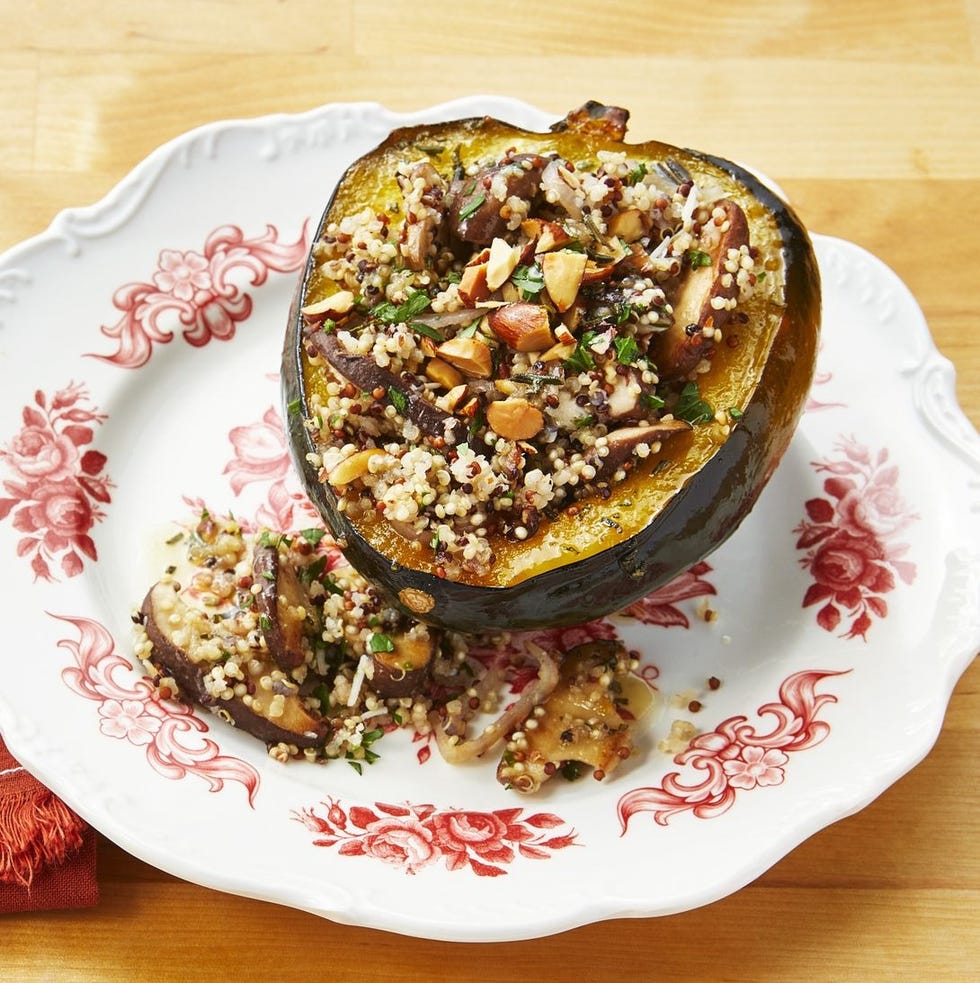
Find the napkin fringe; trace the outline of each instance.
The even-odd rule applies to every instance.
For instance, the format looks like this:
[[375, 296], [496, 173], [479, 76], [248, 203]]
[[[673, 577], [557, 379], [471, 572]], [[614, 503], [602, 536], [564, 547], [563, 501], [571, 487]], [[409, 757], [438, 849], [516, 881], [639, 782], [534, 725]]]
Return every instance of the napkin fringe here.
[[82, 846], [85, 823], [49, 790], [42, 788], [30, 794], [17, 794], [0, 798], [0, 881], [16, 884], [29, 889], [36, 874], [46, 865], [63, 863], [68, 855]]

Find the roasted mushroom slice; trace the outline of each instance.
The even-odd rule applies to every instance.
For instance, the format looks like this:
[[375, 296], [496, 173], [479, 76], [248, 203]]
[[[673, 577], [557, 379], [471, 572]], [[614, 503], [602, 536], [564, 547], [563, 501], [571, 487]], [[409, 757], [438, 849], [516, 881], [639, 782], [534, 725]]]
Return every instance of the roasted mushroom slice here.
[[621, 643], [613, 640], [600, 640], [575, 646], [563, 658], [558, 684], [548, 698], [535, 709], [521, 728], [510, 733], [497, 772], [498, 782], [523, 793], [536, 792], [544, 782], [568, 765], [584, 764], [592, 768], [594, 777], [600, 781], [632, 753], [631, 719], [639, 714], [621, 712], [624, 697], [623, 682], [630, 670], [629, 655]]
[[369, 646], [372, 663], [371, 689], [383, 699], [411, 696], [419, 692], [426, 682], [435, 652], [437, 636], [424, 625], [418, 624], [397, 634], [375, 635], [374, 639], [382, 639]]
[[[307, 709], [296, 685], [261, 650], [250, 650], [247, 658], [235, 659], [235, 670], [230, 670], [227, 657], [235, 652], [235, 639], [221, 637], [221, 628], [207, 614], [188, 605], [179, 595], [173, 581], [161, 580], [149, 590], [141, 607], [141, 617], [151, 648], [145, 659], [161, 676], [173, 678], [180, 693], [215, 712], [243, 730], [271, 745], [282, 743], [308, 748], [323, 745], [332, 732], [329, 723]], [[239, 682], [244, 692], [236, 692]]]
[[309, 342], [337, 373], [368, 393], [380, 388], [391, 398], [400, 398], [405, 407], [404, 414], [425, 433], [434, 437], [441, 437], [450, 446], [455, 445], [465, 433], [465, 423], [426, 400], [416, 388], [407, 385], [392, 373], [378, 366], [371, 358], [353, 354], [347, 351], [334, 333], [317, 330], [309, 334]]
[[688, 269], [673, 302], [673, 323], [660, 337], [655, 358], [663, 379], [682, 378], [692, 372], [704, 358], [710, 357], [716, 341], [716, 335], [731, 316], [729, 303], [738, 296], [739, 288], [735, 275], [724, 268], [731, 250], [736, 254], [749, 243], [748, 225], [743, 210], [731, 200], [716, 202], [714, 211], [722, 213], [719, 217], [723, 231], [711, 252], [696, 251], [687, 259]]
[[269, 652], [276, 665], [285, 670], [291, 670], [303, 664], [307, 659], [309, 648], [306, 638], [308, 632], [315, 629], [314, 613], [294, 568], [288, 563], [283, 563], [276, 545], [256, 546], [253, 561], [253, 581], [260, 587], [256, 596], [256, 607], [260, 617], [260, 625]]

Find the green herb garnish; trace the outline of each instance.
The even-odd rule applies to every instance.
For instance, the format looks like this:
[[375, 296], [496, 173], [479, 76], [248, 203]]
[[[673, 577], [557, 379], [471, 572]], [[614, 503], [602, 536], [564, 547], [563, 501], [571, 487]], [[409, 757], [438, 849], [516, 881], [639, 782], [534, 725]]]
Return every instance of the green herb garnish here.
[[313, 528], [308, 528], [300, 531], [299, 535], [307, 542], [314, 546], [319, 544], [326, 534], [325, 529]]
[[596, 367], [589, 345], [596, 338], [596, 331], [586, 331], [578, 342], [575, 350], [569, 358], [564, 361], [565, 369], [576, 372], [583, 372]]
[[408, 403], [408, 399], [405, 393], [396, 387], [390, 386], [387, 392], [390, 402], [400, 414], [404, 415], [407, 411]]
[[691, 424], [705, 423], [711, 421], [714, 417], [714, 410], [708, 403], [701, 398], [697, 383], [689, 382], [684, 386], [674, 410], [675, 416]]
[[743, 418], [744, 415], [742, 410], [737, 407], [730, 407], [727, 412], [730, 417], [735, 420], [739, 420]]
[[665, 404], [664, 400], [658, 396], [652, 393], [643, 393], [640, 397], [640, 403], [647, 408], [657, 410], [663, 408]]
[[388, 301], [384, 301], [372, 309], [372, 315], [379, 320], [388, 324], [393, 324], [409, 322], [428, 309], [431, 304], [431, 299], [424, 291], [416, 290], [401, 305], [395, 305]]
[[522, 292], [523, 299], [527, 300], [538, 295], [544, 288], [543, 270], [536, 264], [518, 266], [512, 274], [510, 279], [514, 286]]
[[635, 339], [631, 336], [623, 336], [614, 338], [613, 343], [619, 363], [625, 365], [631, 365], [639, 358], [640, 354], [639, 348]]
[[689, 249], [686, 254], [692, 269], [712, 266], [712, 261], [711, 256], [707, 253], [703, 251], [695, 249]]
[[380, 633], [373, 633], [368, 640], [368, 650], [373, 653], [391, 652], [395, 651], [395, 646], [393, 640], [387, 635]]

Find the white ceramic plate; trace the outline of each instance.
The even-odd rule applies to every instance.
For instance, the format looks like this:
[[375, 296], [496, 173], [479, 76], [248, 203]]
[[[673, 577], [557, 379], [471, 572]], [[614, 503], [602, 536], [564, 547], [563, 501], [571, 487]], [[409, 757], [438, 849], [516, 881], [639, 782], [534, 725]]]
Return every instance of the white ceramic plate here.
[[[153, 153], [100, 204], [59, 214], [48, 231], [0, 258], [0, 481], [0, 560], [3, 564], [5, 643], [0, 649], [0, 726], [15, 755], [93, 825], [136, 856], [191, 881], [302, 908], [342, 922], [447, 940], [506, 940], [538, 936], [608, 917], [666, 914], [709, 902], [745, 885], [814, 831], [864, 806], [924, 756], [937, 736], [951, 690], [980, 644], [978, 577], [980, 440], [955, 403], [952, 366], [936, 353], [920, 311], [900, 281], [876, 259], [850, 243], [816, 236], [825, 294], [824, 335], [816, 384], [798, 436], [755, 510], [724, 549], [624, 617], [592, 626], [590, 632], [617, 632], [643, 655], [643, 671], [664, 697], [641, 737], [641, 750], [607, 782], [552, 783], [537, 799], [520, 799], [495, 784], [492, 764], [453, 769], [401, 734], [384, 739], [381, 760], [360, 776], [347, 766], [278, 765], [249, 737], [179, 704], [160, 702], [130, 658], [130, 608], [159, 573], [159, 533], [203, 498], [212, 508], [293, 526], [310, 524], [280, 436], [277, 366], [286, 312], [314, 222], [343, 167], [397, 125], [488, 113], [537, 129], [551, 120], [528, 105], [480, 97], [401, 117], [374, 105], [331, 105], [305, 115], [220, 123], [194, 131]], [[674, 719], [693, 720], [702, 735], [679, 761], [657, 749]], [[669, 705], [684, 690], [697, 690], [700, 713]]]

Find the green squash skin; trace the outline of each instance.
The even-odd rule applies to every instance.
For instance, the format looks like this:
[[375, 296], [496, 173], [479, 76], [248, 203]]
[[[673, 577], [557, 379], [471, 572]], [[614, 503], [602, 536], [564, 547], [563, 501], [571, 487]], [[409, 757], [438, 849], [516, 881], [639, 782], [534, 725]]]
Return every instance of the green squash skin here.
[[[314, 265], [312, 253], [298, 285], [289, 316], [283, 350], [281, 380], [289, 447], [306, 491], [353, 566], [370, 581], [384, 589], [409, 616], [436, 626], [464, 632], [552, 627], [584, 623], [619, 610], [665, 584], [719, 547], [733, 534], [754, 505], [790, 443], [803, 410], [815, 367], [820, 318], [820, 276], [810, 239], [793, 209], [742, 167], [720, 158], [685, 150], [680, 153], [723, 169], [771, 213], [781, 236], [786, 273], [784, 311], [758, 384], [729, 437], [653, 519], [633, 536], [599, 552], [546, 571], [510, 587], [477, 586], [451, 581], [398, 564], [375, 549], [337, 508], [335, 497], [306, 459], [315, 449], [304, 420], [310, 415], [303, 384], [303, 319], [299, 312]], [[398, 595], [405, 591], [432, 599], [432, 609], [423, 611], [401, 605]], [[333, 206], [332, 195], [313, 241], [319, 239]], [[395, 131], [382, 146], [405, 139], [407, 131]], [[466, 119], [452, 125], [475, 126], [480, 121]], [[624, 145], [645, 150], [655, 143]]]

